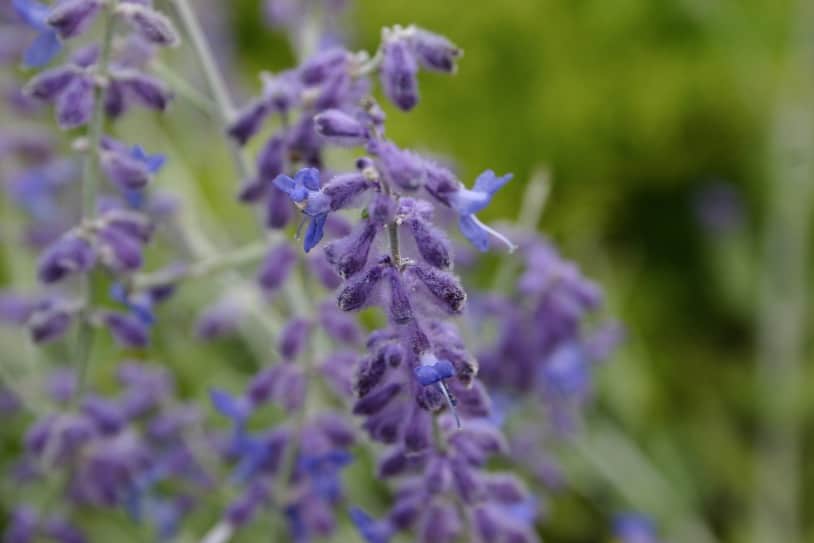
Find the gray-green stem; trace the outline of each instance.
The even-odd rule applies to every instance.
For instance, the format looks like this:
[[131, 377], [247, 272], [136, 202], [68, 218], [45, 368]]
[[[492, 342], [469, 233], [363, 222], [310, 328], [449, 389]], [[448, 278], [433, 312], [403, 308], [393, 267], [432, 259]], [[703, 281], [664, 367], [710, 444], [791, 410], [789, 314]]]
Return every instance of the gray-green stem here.
[[[85, 160], [82, 184], [82, 201], [81, 208], [83, 221], [92, 220], [95, 215], [98, 189], [100, 180], [99, 149], [103, 135], [105, 116], [105, 98], [108, 81], [108, 70], [112, 53], [115, 30], [115, 8], [118, 0], [115, 0], [106, 5], [103, 17], [103, 38], [97, 70], [100, 81], [94, 92], [94, 111], [88, 134], [88, 150]], [[85, 302], [81, 317], [75, 353], [77, 368], [77, 392], [75, 397], [78, 402], [84, 392], [87, 369], [91, 357], [94, 335], [94, 328], [87, 313], [92, 305], [93, 291], [93, 273], [81, 276], [82, 296]]]
[[[192, 45], [217, 108], [219, 117], [224, 130], [231, 123], [235, 109], [224, 80], [219, 70], [214, 56], [196, 15], [190, 6], [188, 0], [173, 0], [178, 15], [191, 41]], [[230, 140], [229, 145], [236, 168], [241, 179], [249, 179], [251, 175], [251, 167], [243, 151], [237, 143]]]

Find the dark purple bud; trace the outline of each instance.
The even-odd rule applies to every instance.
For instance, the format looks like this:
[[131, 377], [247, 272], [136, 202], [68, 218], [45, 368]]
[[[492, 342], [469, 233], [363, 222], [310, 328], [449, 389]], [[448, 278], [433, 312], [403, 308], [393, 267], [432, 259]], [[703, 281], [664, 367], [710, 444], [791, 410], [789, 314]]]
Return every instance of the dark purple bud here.
[[143, 262], [142, 251], [142, 245], [138, 240], [126, 234], [120, 230], [114, 227], [106, 227], [99, 231], [99, 252], [100, 258], [105, 264], [109, 268], [117, 272], [127, 273], [135, 271], [141, 267]]
[[50, 307], [37, 310], [31, 317], [28, 324], [32, 339], [35, 343], [40, 344], [47, 343], [59, 339], [66, 333], [72, 322], [73, 315], [64, 309], [57, 307]]
[[101, 47], [99, 43], [91, 43], [76, 50], [71, 56], [71, 63], [83, 69], [90, 68], [98, 62], [101, 54]]
[[310, 86], [317, 85], [325, 81], [328, 77], [337, 75], [346, 70], [349, 58], [348, 52], [342, 49], [336, 48], [319, 52], [307, 60], [300, 69], [300, 78], [303, 83]]
[[69, 39], [81, 35], [90, 27], [98, 13], [102, 5], [102, 0], [64, 0], [53, 7], [47, 18], [47, 23], [55, 29], [62, 39]]
[[121, 407], [112, 401], [96, 396], [91, 396], [84, 399], [81, 406], [82, 413], [91, 419], [100, 433], [104, 435], [115, 434], [125, 425], [125, 417]]
[[336, 175], [322, 188], [322, 192], [330, 198], [330, 209], [335, 211], [351, 205], [356, 197], [373, 186], [373, 183], [366, 179], [362, 174], [356, 173]]
[[383, 276], [385, 268], [381, 265], [376, 265], [363, 274], [359, 275], [348, 281], [344, 288], [340, 293], [338, 297], [338, 305], [341, 310], [346, 311], [350, 311], [361, 309], [366, 303]]
[[450, 464], [454, 488], [459, 497], [466, 503], [470, 504], [476, 502], [484, 494], [484, 486], [482, 482], [478, 477], [478, 473], [470, 467], [465, 462], [458, 460], [452, 460]]
[[269, 74], [263, 74], [263, 95], [265, 100], [275, 112], [282, 113], [286, 113], [298, 103], [302, 88], [299, 82], [295, 71], [291, 70], [270, 76]]
[[245, 493], [229, 505], [226, 512], [226, 519], [230, 526], [237, 527], [245, 526], [254, 516], [258, 509], [266, 503], [269, 497], [268, 491], [265, 484], [259, 480], [250, 484]]
[[49, 519], [45, 524], [43, 528], [43, 534], [48, 538], [57, 543], [88, 543], [88, 540], [79, 528], [71, 524], [64, 519], [58, 517]]
[[353, 445], [355, 441], [355, 433], [354, 428], [344, 417], [331, 413], [324, 413], [319, 415], [314, 419], [314, 423], [324, 434], [330, 441], [334, 447], [343, 448], [347, 448]]
[[[370, 415], [365, 421], [362, 426], [368, 433], [372, 440], [387, 444], [393, 444], [397, 442], [400, 436], [400, 430], [404, 422], [404, 418], [402, 413], [404, 406], [400, 403], [389, 408], [380, 410]], [[378, 393], [374, 393], [359, 401], [361, 402], [366, 401]]]
[[424, 478], [424, 483], [429, 494], [437, 494], [448, 491], [451, 485], [451, 472], [449, 468], [448, 458], [445, 456], [435, 456], [429, 461]]
[[56, 106], [56, 110], [59, 126], [63, 129], [72, 129], [87, 124], [93, 116], [94, 98], [94, 83], [91, 77], [83, 75], [79, 75], [72, 80], [65, 90], [58, 95]]
[[281, 366], [286, 370], [281, 374], [279, 382], [280, 390], [280, 397], [278, 401], [283, 408], [290, 412], [298, 411], [304, 404], [306, 392], [306, 381], [307, 377], [300, 367], [295, 366], [291, 364], [285, 364]]
[[240, 309], [236, 304], [229, 300], [223, 300], [206, 309], [196, 322], [196, 335], [200, 338], [206, 340], [210, 340], [226, 336], [231, 334], [237, 329], [241, 315]]
[[504, 504], [513, 504], [521, 502], [527, 499], [529, 495], [523, 483], [516, 476], [505, 474], [491, 474], [486, 481], [486, 490], [489, 500]]
[[168, 89], [162, 81], [154, 77], [153, 77], [134, 70], [114, 74], [114, 80], [128, 93], [142, 105], [147, 108], [159, 111], [165, 111], [173, 97], [172, 91]]
[[151, 181], [151, 176], [148, 165], [130, 155], [114, 150], [102, 150], [100, 153], [100, 159], [101, 167], [108, 179], [119, 188], [123, 190], [136, 190], [144, 188]]
[[134, 316], [112, 312], [104, 314], [103, 321], [117, 343], [123, 347], [138, 349], [145, 348], [149, 342], [149, 333], [147, 328], [141, 320]]
[[333, 266], [328, 260], [324, 252], [312, 252], [309, 256], [307, 260], [310, 272], [314, 275], [325, 288], [331, 290], [337, 289], [342, 283], [342, 278], [336, 272]]
[[76, 234], [68, 233], [47, 248], [41, 257], [38, 266], [38, 277], [40, 281], [47, 284], [57, 282], [74, 273], [83, 273], [88, 271], [94, 266], [96, 259], [96, 254], [88, 240]]
[[463, 530], [462, 524], [457, 511], [454, 505], [440, 502], [433, 504], [425, 511], [421, 525], [418, 529], [418, 538], [416, 543], [453, 543], [457, 541]]
[[284, 152], [285, 154], [285, 143], [284, 139], [278, 136], [273, 136], [265, 144], [258, 155], [257, 160], [257, 168], [259, 177], [266, 181], [272, 181], [283, 172], [285, 161]]
[[105, 113], [110, 117], [115, 119], [121, 116], [127, 109], [127, 104], [125, 96], [125, 89], [122, 84], [114, 80], [110, 80], [104, 96], [105, 102]]
[[26, 323], [36, 309], [37, 305], [37, 301], [32, 298], [7, 291], [0, 291], [0, 323], [7, 323], [11, 324], [22, 325]]
[[272, 186], [270, 182], [260, 177], [257, 177], [244, 182], [239, 189], [238, 194], [238, 200], [244, 203], [250, 204], [259, 202], [263, 197], [267, 195], [269, 188]]
[[340, 276], [347, 279], [361, 270], [366, 265], [372, 244], [378, 231], [378, 227], [369, 221], [365, 221], [358, 232], [340, 240], [335, 241], [325, 246], [325, 254], [329, 262], [333, 265]]
[[425, 509], [426, 503], [423, 495], [416, 493], [404, 493], [401, 495], [397, 496], [389, 517], [390, 522], [399, 530], [407, 530], [412, 529], [415, 522], [420, 513]]
[[453, 275], [427, 266], [419, 265], [408, 266], [407, 273], [418, 278], [427, 288], [445, 310], [451, 314], [457, 314], [461, 313], [466, 303], [467, 298], [466, 293], [461, 286], [459, 282]]
[[404, 349], [399, 343], [389, 343], [381, 348], [382, 355], [389, 366], [394, 368], [400, 366], [404, 358]]
[[149, 242], [152, 237], [154, 230], [154, 226], [147, 217], [138, 213], [123, 209], [114, 209], [104, 214], [102, 219], [107, 226], [118, 230], [130, 237], [145, 243]]
[[330, 109], [320, 113], [314, 117], [315, 130], [330, 143], [337, 145], [351, 147], [365, 144], [369, 136], [368, 132], [364, 125], [355, 118], [337, 109]]
[[36, 540], [38, 532], [38, 520], [36, 512], [30, 507], [22, 505], [15, 508], [11, 515], [9, 522], [3, 535], [3, 541], [6, 543], [32, 543]]
[[68, 87], [68, 86], [77, 76], [78, 72], [76, 68], [72, 66], [64, 66], [44, 71], [34, 77], [25, 86], [24, 91], [29, 95], [40, 100], [47, 101], [53, 100]]
[[260, 267], [257, 274], [257, 282], [265, 291], [270, 292], [277, 290], [285, 281], [288, 277], [297, 259], [297, 252], [287, 243], [282, 243], [269, 252]]
[[418, 68], [417, 62], [404, 39], [396, 38], [387, 40], [383, 47], [383, 58], [381, 66], [381, 81], [383, 90], [388, 99], [401, 109], [408, 112], [418, 104], [417, 72]]
[[463, 55], [463, 51], [456, 46], [443, 36], [421, 29], [415, 29], [411, 36], [411, 40], [415, 54], [422, 67], [439, 72], [452, 73], [456, 72], [456, 61]]
[[425, 174], [425, 161], [416, 154], [399, 148], [391, 142], [385, 141], [374, 141], [369, 146], [369, 152], [376, 155], [379, 169], [388, 181], [405, 190], [415, 191], [424, 184]]
[[377, 470], [379, 477], [385, 479], [403, 475], [409, 467], [409, 463], [407, 458], [401, 449], [395, 449], [381, 459]]
[[387, 367], [386, 359], [379, 353], [375, 355], [361, 360], [356, 378], [355, 390], [360, 398], [365, 396], [383, 380]]
[[391, 268], [389, 271], [389, 276], [391, 295], [389, 311], [391, 321], [397, 324], [405, 324], [409, 322], [413, 319], [413, 312], [407, 292], [400, 273], [396, 270]]
[[120, 4], [117, 9], [123, 15], [130, 25], [132, 29], [146, 41], [155, 45], [169, 47], [177, 46], [180, 42], [180, 36], [169, 18], [149, 7], [130, 3]]
[[371, 222], [379, 226], [384, 226], [393, 221], [395, 213], [395, 204], [390, 196], [382, 193], [376, 196], [372, 201], [368, 207], [368, 215]]
[[353, 413], [357, 415], [372, 415], [378, 413], [383, 410], [392, 399], [400, 393], [402, 386], [400, 383], [390, 383], [366, 395], [357, 401], [353, 408]]
[[432, 441], [432, 417], [428, 411], [414, 407], [407, 423], [404, 429], [404, 444], [407, 451], [416, 452], [424, 450], [429, 447]]
[[449, 269], [452, 262], [451, 253], [449, 242], [443, 232], [431, 224], [417, 217], [410, 219], [406, 222], [415, 240], [417, 249], [427, 264], [436, 268], [443, 269]]
[[266, 226], [271, 229], [280, 229], [285, 228], [294, 216], [294, 209], [290, 198], [281, 190], [275, 186], [271, 186], [269, 192], [266, 207], [266, 219], [265, 217]]
[[244, 106], [240, 111], [239, 110], [227, 129], [229, 135], [242, 146], [246, 144], [258, 131], [269, 112], [268, 106], [264, 101], [256, 100]]
[[[328, 308], [323, 304], [320, 309], [319, 314], [320, 325], [330, 337], [340, 343], [353, 344], [359, 343], [361, 336], [361, 331], [356, 319], [338, 310], [335, 306], [329, 304]], [[0, 305], [2, 301], [0, 298]]]
[[291, 360], [297, 357], [303, 350], [309, 338], [312, 326], [310, 322], [300, 317], [289, 322], [283, 329], [280, 334], [279, 345], [280, 354], [285, 358]]

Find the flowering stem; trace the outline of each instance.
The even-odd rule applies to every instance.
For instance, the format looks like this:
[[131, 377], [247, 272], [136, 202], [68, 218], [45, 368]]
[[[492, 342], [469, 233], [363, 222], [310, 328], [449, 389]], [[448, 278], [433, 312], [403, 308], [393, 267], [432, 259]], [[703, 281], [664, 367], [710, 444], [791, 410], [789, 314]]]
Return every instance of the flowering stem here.
[[[188, 0], [173, 0], [178, 15], [188, 34], [197, 57], [216, 105], [218, 114], [224, 130], [230, 123], [235, 110], [224, 80], [218, 68], [213, 54], [195, 13], [190, 6]], [[230, 142], [232, 157], [241, 179], [248, 179], [251, 175], [251, 167], [241, 148], [234, 142]]]
[[148, 274], [143, 274], [135, 276], [132, 281], [131, 286], [134, 291], [141, 291], [174, 283], [182, 279], [201, 278], [226, 270], [230, 270], [239, 266], [256, 262], [264, 256], [267, 250], [267, 243], [263, 241], [258, 241], [232, 251], [205, 257], [201, 260], [179, 270], [164, 270]]
[[[81, 207], [83, 221], [91, 220], [95, 216], [99, 179], [99, 149], [104, 128], [105, 114], [105, 100], [108, 70], [112, 53], [115, 28], [115, 9], [117, 0], [105, 6], [103, 17], [104, 33], [98, 65], [98, 74], [103, 82], [95, 88], [94, 109], [88, 136], [88, 152], [85, 158], [82, 185], [82, 200]], [[93, 292], [93, 272], [82, 276], [81, 281], [82, 296], [85, 302], [82, 310], [75, 354], [77, 367], [77, 390], [74, 401], [79, 401], [84, 393], [87, 369], [92, 350], [95, 331], [88, 314], [92, 304]]]
[[211, 99], [199, 91], [191, 84], [177, 74], [176, 71], [170, 68], [158, 60], [154, 60], [151, 65], [153, 69], [159, 77], [168, 82], [173, 91], [185, 99], [204, 114], [213, 117], [217, 117], [217, 106]]

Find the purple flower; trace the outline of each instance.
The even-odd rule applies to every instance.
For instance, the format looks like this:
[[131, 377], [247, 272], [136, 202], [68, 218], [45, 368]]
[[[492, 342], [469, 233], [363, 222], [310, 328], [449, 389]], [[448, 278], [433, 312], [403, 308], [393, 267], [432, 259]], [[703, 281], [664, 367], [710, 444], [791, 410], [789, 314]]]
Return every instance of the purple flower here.
[[147, 42], [158, 46], [173, 47], [180, 44], [180, 36], [170, 19], [147, 5], [141, 5], [131, 2], [119, 4], [117, 11], [122, 14], [133, 30]]
[[382, 47], [381, 81], [383, 90], [388, 99], [401, 109], [407, 111], [413, 109], [419, 102], [417, 80], [418, 65], [414, 55], [409, 46], [408, 42], [402, 37], [388, 37]]
[[385, 522], [375, 520], [363, 510], [357, 507], [353, 507], [348, 511], [352, 521], [362, 537], [363, 537], [366, 543], [389, 543], [393, 532], [392, 528]]
[[487, 206], [496, 192], [512, 179], [512, 175], [508, 174], [501, 177], [496, 176], [492, 170], [486, 170], [477, 178], [474, 186], [471, 190], [461, 187], [450, 195], [449, 200], [450, 207], [459, 215], [459, 226], [462, 233], [475, 247], [482, 251], [486, 251], [489, 246], [489, 235], [495, 236], [506, 244], [510, 249], [514, 250], [514, 245], [503, 236], [479, 221], [475, 214]]
[[298, 172], [294, 179], [284, 175], [280, 175], [274, 180], [274, 184], [277, 188], [286, 193], [302, 212], [311, 218], [304, 240], [304, 249], [307, 254], [322, 238], [324, 234], [324, 228], [328, 213], [331, 209], [331, 199], [320, 190], [319, 171], [313, 168], [306, 168]]
[[457, 47], [446, 38], [437, 34], [418, 28], [414, 28], [410, 38], [413, 49], [418, 60], [422, 67], [431, 70], [448, 73], [454, 73], [456, 69], [456, 62], [463, 54], [462, 50]]
[[68, 233], [62, 237], [48, 248], [40, 258], [38, 266], [38, 277], [40, 281], [47, 284], [57, 282], [73, 274], [88, 272], [94, 265], [96, 261], [96, 254], [91, 244], [85, 237], [72, 233]]
[[12, 6], [21, 19], [38, 33], [34, 41], [25, 51], [23, 61], [25, 68], [39, 68], [49, 63], [62, 49], [62, 45], [56, 31], [48, 25], [47, 20], [50, 8], [46, 5], [35, 0], [12, 0]]
[[320, 113], [314, 117], [314, 122], [317, 133], [324, 137], [327, 141], [336, 145], [348, 146], [350, 147], [365, 144], [369, 137], [368, 131], [363, 124], [353, 117], [342, 111], [335, 109], [330, 109]]
[[87, 31], [97, 16], [102, 6], [102, 0], [63, 0], [55, 5], [51, 10], [47, 18], [47, 23], [56, 30], [62, 39], [69, 39], [79, 36]]

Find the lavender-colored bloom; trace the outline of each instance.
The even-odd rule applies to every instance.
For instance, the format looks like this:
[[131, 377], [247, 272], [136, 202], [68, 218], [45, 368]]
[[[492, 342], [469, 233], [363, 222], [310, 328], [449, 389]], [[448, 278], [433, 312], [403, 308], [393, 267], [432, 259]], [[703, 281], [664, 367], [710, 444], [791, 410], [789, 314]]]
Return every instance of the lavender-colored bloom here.
[[140, 349], [145, 348], [149, 342], [149, 331], [147, 327], [141, 320], [134, 316], [113, 312], [109, 312], [104, 315], [103, 320], [105, 325], [108, 329], [113, 337], [122, 347]]
[[270, 292], [275, 291], [281, 287], [290, 274], [293, 267], [296, 263], [296, 253], [289, 243], [283, 243], [270, 250], [260, 267], [257, 273], [257, 282], [265, 291]]
[[269, 112], [268, 106], [264, 101], [258, 100], [248, 104], [238, 111], [234, 118], [231, 122], [228, 131], [230, 136], [241, 145], [245, 145], [258, 131]]
[[258, 155], [257, 162], [257, 168], [259, 177], [265, 181], [271, 182], [279, 175], [283, 172], [285, 161], [285, 143], [283, 138], [275, 136], [270, 138], [263, 147]]
[[368, 180], [364, 175], [357, 173], [351, 173], [334, 176], [322, 189], [322, 193], [330, 199], [330, 209], [335, 211], [341, 209], [351, 206], [357, 197], [364, 192], [372, 187], [373, 183]]
[[224, 299], [209, 307], [199, 318], [196, 323], [196, 335], [200, 338], [206, 340], [210, 340], [227, 336], [235, 332], [242, 316], [242, 311], [233, 300]]
[[347, 51], [337, 48], [333, 48], [327, 50], [321, 51], [310, 58], [302, 65], [299, 71], [301, 81], [306, 85], [311, 86], [321, 84], [327, 79], [336, 75], [347, 69], [347, 65], [349, 60], [349, 55]]
[[330, 109], [320, 113], [314, 117], [314, 123], [317, 133], [324, 137], [328, 142], [336, 145], [349, 146], [355, 146], [365, 144], [369, 136], [368, 131], [361, 122], [344, 112], [336, 109]]
[[96, 259], [96, 254], [91, 244], [85, 237], [69, 232], [48, 248], [42, 255], [38, 264], [38, 279], [44, 283], [55, 283], [75, 273], [84, 273], [88, 271], [94, 266]]
[[28, 321], [28, 325], [32, 338], [35, 343], [47, 343], [58, 339], [66, 333], [73, 320], [73, 314], [69, 311], [55, 304], [50, 304], [46, 303], [43, 307], [37, 309]]
[[83, 126], [89, 122], [93, 114], [94, 94], [94, 82], [90, 76], [82, 75], [74, 78], [64, 91], [57, 96], [56, 107], [57, 117], [60, 127], [67, 130]]
[[465, 306], [467, 298], [466, 293], [461, 286], [459, 282], [452, 274], [427, 266], [420, 264], [407, 266], [406, 272], [409, 276], [414, 277], [427, 288], [434, 298], [436, 304], [450, 314], [460, 314]]
[[620, 543], [658, 543], [658, 539], [655, 527], [651, 519], [636, 513], [626, 513], [615, 516], [613, 523], [613, 533], [619, 539]]
[[113, 82], [120, 87], [125, 96], [132, 96], [138, 103], [147, 108], [159, 111], [164, 111], [172, 100], [174, 95], [161, 80], [142, 73], [136, 70], [127, 70], [112, 73]]
[[131, 273], [141, 268], [143, 261], [143, 245], [141, 241], [118, 228], [109, 226], [100, 230], [98, 236], [99, 245], [98, 250], [100, 258], [104, 264], [115, 272], [124, 273]]
[[55, 5], [51, 10], [47, 18], [47, 23], [54, 28], [63, 39], [69, 39], [79, 36], [87, 31], [97, 16], [102, 6], [101, 0], [63, 0]]
[[448, 73], [454, 73], [456, 69], [456, 61], [462, 56], [463, 52], [446, 38], [437, 34], [427, 31], [423, 29], [415, 28], [410, 36], [410, 40], [415, 54], [422, 67], [431, 70]]
[[325, 248], [325, 254], [328, 260], [335, 268], [338, 274], [343, 278], [348, 278], [363, 269], [367, 262], [371, 247], [378, 233], [378, 227], [371, 221], [365, 221], [357, 231], [346, 237], [328, 244]]
[[313, 325], [307, 320], [300, 318], [296, 318], [289, 322], [282, 330], [280, 334], [279, 346], [280, 354], [285, 358], [291, 360], [297, 357], [303, 350], [308, 340]]
[[412, 152], [401, 149], [391, 142], [382, 140], [374, 140], [368, 146], [369, 152], [375, 156], [378, 168], [388, 181], [405, 190], [413, 191], [423, 186], [425, 175], [425, 161], [420, 157]]
[[276, 187], [287, 194], [304, 213], [311, 218], [304, 240], [304, 249], [307, 254], [322, 238], [324, 234], [324, 228], [328, 213], [331, 208], [331, 199], [320, 190], [319, 171], [313, 168], [306, 168], [298, 172], [294, 179], [284, 175], [279, 176], [273, 181]]
[[341, 310], [346, 311], [352, 311], [363, 308], [368, 301], [384, 275], [385, 267], [382, 265], [375, 265], [367, 271], [352, 278], [348, 281], [338, 297], [338, 305]]
[[406, 40], [400, 37], [393, 37], [386, 40], [382, 47], [383, 60], [381, 66], [381, 81], [383, 90], [388, 99], [401, 109], [408, 112], [418, 104], [418, 95], [417, 80], [418, 64]]
[[26, 85], [24, 90], [29, 95], [40, 100], [49, 101], [53, 100], [63, 92], [74, 80], [78, 74], [77, 68], [69, 65], [55, 68], [41, 72], [29, 81]]
[[452, 262], [451, 248], [448, 240], [441, 230], [437, 228], [430, 223], [418, 217], [414, 216], [409, 218], [405, 222], [413, 237], [417, 248], [420, 254], [426, 263], [436, 268], [443, 269], [450, 269]]
[[474, 214], [483, 209], [487, 206], [496, 192], [512, 179], [512, 175], [508, 174], [501, 177], [496, 176], [493, 171], [487, 170], [478, 177], [472, 190], [461, 187], [449, 195], [449, 205], [459, 214], [459, 226], [463, 235], [476, 247], [483, 252], [489, 248], [489, 235], [494, 236], [501, 240], [513, 251], [514, 245], [504, 237], [480, 222]]
[[38, 528], [38, 522], [37, 513], [31, 508], [27, 506], [18, 506], [13, 512], [9, 523], [3, 536], [3, 541], [7, 543], [33, 543], [37, 536]]
[[120, 4], [117, 9], [128, 22], [133, 30], [147, 42], [158, 46], [173, 47], [180, 44], [180, 35], [169, 18], [148, 6], [135, 4], [131, 2]]
[[38, 302], [31, 297], [22, 295], [9, 291], [0, 291], [0, 323], [6, 323], [18, 325], [22, 325], [27, 322], [35, 310]]
[[55, 401], [59, 403], [67, 403], [73, 398], [76, 392], [78, 384], [76, 374], [73, 370], [65, 368], [60, 368], [49, 374], [46, 384], [46, 390], [49, 396]]
[[34, 42], [25, 50], [23, 62], [27, 68], [38, 68], [47, 64], [61, 51], [62, 47], [59, 37], [54, 29], [48, 25], [47, 20], [49, 13], [49, 6], [35, 0], [12, 0], [12, 5], [15, 11], [26, 24], [38, 32]]

